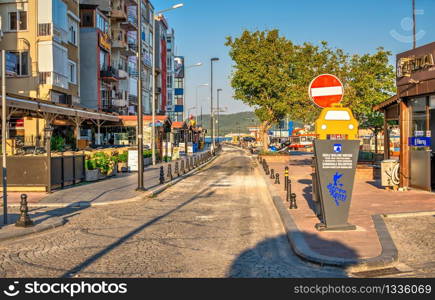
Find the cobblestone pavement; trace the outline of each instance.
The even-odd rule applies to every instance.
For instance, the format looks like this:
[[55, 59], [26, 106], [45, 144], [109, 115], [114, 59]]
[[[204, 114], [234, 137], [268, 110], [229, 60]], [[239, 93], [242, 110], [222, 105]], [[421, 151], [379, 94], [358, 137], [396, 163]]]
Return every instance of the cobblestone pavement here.
[[154, 198], [132, 203], [77, 210], [68, 217], [68, 223], [62, 227], [32, 236], [0, 243], [0, 277], [319, 277], [347, 277], [343, 270], [309, 264], [298, 259], [291, 251], [278, 215], [263, 183], [256, 174], [253, 162], [242, 151], [227, 148], [219, 158], [202, 172], [186, 179]]
[[435, 278], [435, 215], [429, 215], [427, 216], [392, 218], [384, 218], [396, 246], [399, 252], [399, 256], [398, 261], [410, 267], [410, 271], [405, 273], [395, 275], [398, 277], [424, 277]]

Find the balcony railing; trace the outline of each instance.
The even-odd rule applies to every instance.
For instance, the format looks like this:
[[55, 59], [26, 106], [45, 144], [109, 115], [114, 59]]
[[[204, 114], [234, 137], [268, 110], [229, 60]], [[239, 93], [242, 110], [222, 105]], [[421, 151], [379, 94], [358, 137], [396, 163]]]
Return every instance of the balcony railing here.
[[110, 66], [104, 68], [100, 71], [100, 75], [103, 80], [108, 81], [117, 81], [118, 79], [118, 70], [115, 68]]
[[49, 36], [51, 35], [51, 31], [52, 25], [51, 23], [45, 23], [41, 24], [38, 24], [38, 36]]
[[53, 85], [61, 88], [68, 89], [69, 86], [67, 77], [62, 75], [55, 72], [39, 72], [39, 82], [40, 84], [44, 84]]

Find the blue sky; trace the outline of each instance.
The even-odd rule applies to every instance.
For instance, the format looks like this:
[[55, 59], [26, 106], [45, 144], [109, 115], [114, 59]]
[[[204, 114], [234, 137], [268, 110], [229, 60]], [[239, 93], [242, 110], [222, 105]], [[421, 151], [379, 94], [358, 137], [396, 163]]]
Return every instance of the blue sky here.
[[[214, 87], [223, 89], [221, 96], [221, 105], [228, 107], [229, 112], [247, 111], [252, 109], [240, 102], [232, 99], [232, 90], [229, 79], [231, 72], [232, 62], [228, 55], [228, 49], [224, 44], [226, 36], [238, 36], [245, 29], [252, 30], [277, 29], [289, 39], [296, 43], [327, 41], [331, 46], [341, 48], [350, 53], [361, 53], [373, 52], [377, 47], [382, 46], [396, 54], [412, 48], [412, 43], [407, 42], [412, 36], [412, 32], [409, 28], [412, 11], [412, 0], [406, 0], [296, 0], [270, 0], [266, 1], [252, 0], [182, 0], [178, 1], [168, 0], [151, 0], [157, 11], [181, 2], [186, 6], [164, 14], [170, 25], [176, 31], [176, 50], [178, 55], [185, 56], [187, 66], [200, 62], [204, 63], [203, 67], [189, 69], [187, 81], [187, 108], [195, 106], [196, 85], [210, 82], [210, 57], [220, 57], [220, 61], [214, 64]], [[417, 46], [435, 41], [435, 0], [416, 0], [416, 7], [418, 11], [417, 20], [417, 30], [419, 38]], [[205, 111], [210, 112], [209, 88], [199, 88], [199, 101]], [[395, 63], [393, 57], [390, 62]]]

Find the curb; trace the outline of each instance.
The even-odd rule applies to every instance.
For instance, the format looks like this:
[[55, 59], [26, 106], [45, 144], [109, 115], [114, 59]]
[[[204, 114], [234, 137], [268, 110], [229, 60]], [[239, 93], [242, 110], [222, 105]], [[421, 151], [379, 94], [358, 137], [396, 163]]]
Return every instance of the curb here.
[[370, 268], [382, 268], [388, 266], [397, 261], [398, 256], [398, 252], [382, 217], [382, 215], [373, 215], [372, 217], [382, 250], [380, 255], [372, 258], [358, 259], [342, 259], [319, 254], [313, 251], [306, 242], [304, 238], [304, 234], [299, 230], [291, 215], [287, 210], [281, 197], [268, 183], [268, 180], [258, 167], [259, 163], [256, 159], [257, 170], [260, 174], [261, 178], [265, 181], [268, 190], [277, 211], [285, 228], [288, 240], [293, 251], [297, 256], [309, 262], [324, 265], [343, 268], [361, 269], [362, 270]]
[[59, 227], [65, 224], [67, 220], [61, 217], [55, 217], [50, 222], [46, 224], [42, 223], [34, 226], [32, 227], [23, 228], [23, 229], [17, 232], [1, 232], [1, 229], [0, 232], [0, 242], [3, 241], [28, 235], [41, 232]]
[[[212, 162], [218, 157], [219, 153], [218, 154], [205, 163], [173, 180], [162, 185], [149, 190], [145, 191], [142, 195], [131, 198], [119, 200], [93, 203], [85, 202], [61, 203], [28, 203], [28, 208], [41, 208], [45, 207], [50, 208], [84, 208], [104, 206], [135, 202], [143, 200], [147, 198], [154, 197], [173, 185], [190, 176], [197, 174], [202, 168], [206, 166]], [[21, 203], [15, 203], [13, 204], [8, 204], [8, 207], [13, 208], [19, 208]]]

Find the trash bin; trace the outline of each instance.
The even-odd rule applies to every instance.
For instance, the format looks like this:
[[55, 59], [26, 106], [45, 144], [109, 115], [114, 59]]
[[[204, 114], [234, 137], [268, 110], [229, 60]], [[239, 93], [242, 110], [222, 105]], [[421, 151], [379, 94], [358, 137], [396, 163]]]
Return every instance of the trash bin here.
[[397, 160], [390, 159], [388, 160], [383, 160], [381, 163], [381, 184], [382, 186], [391, 187], [400, 183], [399, 170], [399, 161]]

